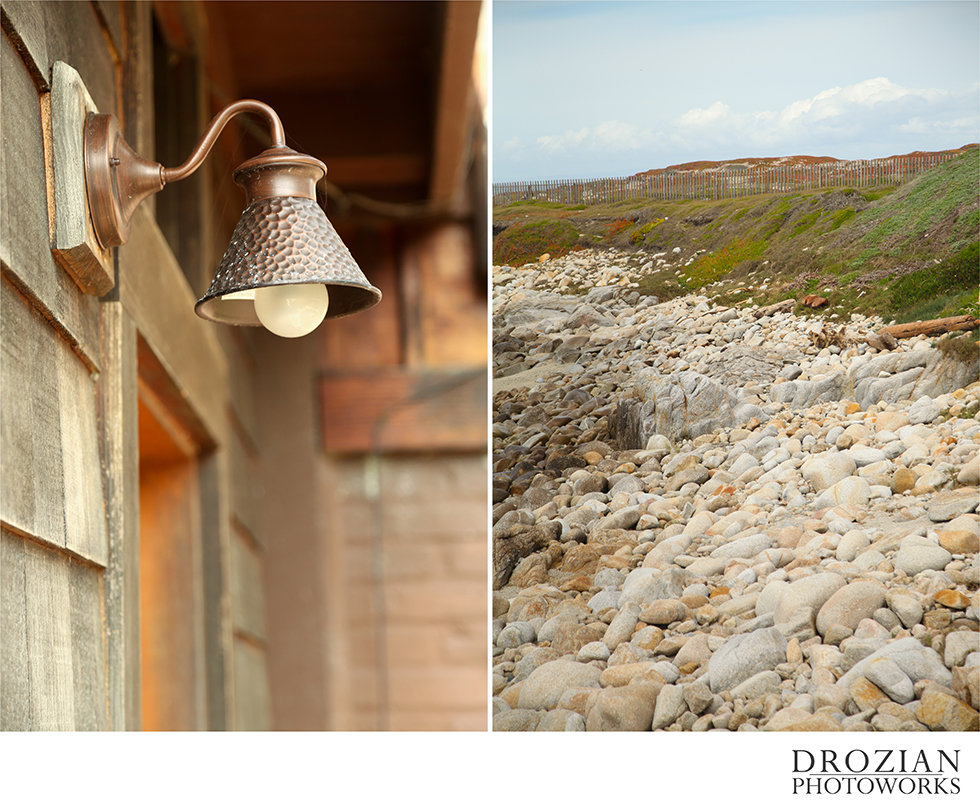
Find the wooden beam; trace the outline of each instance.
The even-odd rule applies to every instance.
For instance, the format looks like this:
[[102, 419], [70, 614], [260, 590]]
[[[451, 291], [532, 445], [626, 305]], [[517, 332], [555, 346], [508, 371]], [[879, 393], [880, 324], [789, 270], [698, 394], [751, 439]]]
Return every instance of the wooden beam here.
[[437, 103], [433, 165], [430, 183], [430, 199], [442, 201], [455, 198], [463, 188], [468, 163], [466, 159], [473, 106], [473, 63], [481, 8], [482, 4], [463, 0], [452, 0], [447, 5]]
[[139, 534], [139, 457], [136, 329], [119, 302], [105, 302], [101, 308], [102, 372], [97, 383], [100, 446], [109, 550], [109, 558], [104, 581], [106, 628], [106, 663], [108, 698], [108, 728], [116, 731], [141, 729]]
[[428, 167], [426, 157], [420, 153], [406, 153], [404, 154], [381, 154], [362, 156], [332, 156], [327, 159], [328, 173], [326, 179], [342, 187], [389, 186], [426, 182]]
[[418, 451], [447, 451], [464, 452], [485, 451], [487, 447], [487, 384], [485, 366], [467, 369], [412, 371], [404, 369], [383, 369], [324, 376], [320, 384], [323, 444], [326, 452], [349, 453]]

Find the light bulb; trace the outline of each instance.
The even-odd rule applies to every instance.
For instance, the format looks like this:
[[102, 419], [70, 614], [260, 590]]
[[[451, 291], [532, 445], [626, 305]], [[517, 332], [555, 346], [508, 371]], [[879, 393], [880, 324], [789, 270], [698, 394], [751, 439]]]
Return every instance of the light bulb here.
[[289, 284], [255, 289], [254, 305], [256, 313], [261, 323], [270, 331], [280, 336], [290, 338], [303, 336], [313, 331], [323, 320], [328, 309], [329, 299], [326, 286], [322, 284]]

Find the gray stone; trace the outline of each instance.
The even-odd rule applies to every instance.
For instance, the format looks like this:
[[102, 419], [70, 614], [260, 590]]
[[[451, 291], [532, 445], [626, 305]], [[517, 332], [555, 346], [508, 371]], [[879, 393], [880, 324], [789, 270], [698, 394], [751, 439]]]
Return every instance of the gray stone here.
[[913, 683], [901, 668], [891, 658], [873, 658], [865, 668], [864, 673], [868, 680], [877, 686], [895, 702], [903, 705], [911, 701], [915, 698]]
[[667, 571], [661, 571], [655, 568], [638, 568], [627, 575], [619, 601], [619, 605], [624, 605], [629, 602], [640, 604], [649, 603], [661, 599], [677, 599], [682, 595], [685, 587], [696, 577], [682, 569], [674, 569]]
[[945, 665], [950, 668], [964, 665], [969, 654], [980, 650], [980, 634], [972, 631], [954, 631], [945, 636], [944, 657]]
[[716, 559], [752, 558], [772, 546], [772, 540], [767, 534], [756, 534], [725, 543], [713, 551], [710, 556]]
[[782, 679], [778, 673], [771, 671], [766, 671], [758, 673], [735, 686], [730, 690], [733, 698], [749, 701], [762, 697], [768, 694], [778, 694], [780, 691]]
[[774, 580], [769, 581], [762, 590], [757, 601], [755, 609], [757, 617], [775, 611], [779, 601], [785, 592], [789, 587], [789, 583], [783, 580]]
[[578, 620], [574, 614], [567, 612], [562, 612], [546, 620], [539, 629], [537, 635], [538, 642], [548, 642], [549, 644], [554, 640], [556, 633], [561, 625], [566, 623], [577, 624]]
[[632, 638], [641, 609], [638, 604], [630, 602], [624, 605], [610, 624], [603, 638], [603, 642], [610, 651], [615, 651], [619, 644], [628, 641]]
[[799, 380], [771, 385], [770, 396], [773, 402], [784, 403], [789, 403], [794, 410], [806, 409], [819, 402], [837, 401], [843, 393], [845, 381], [843, 374], [838, 372], [827, 376], [825, 379], [817, 381], [803, 381]]
[[852, 529], [845, 533], [838, 544], [835, 554], [836, 559], [848, 562], [852, 561], [863, 551], [867, 548], [870, 543], [870, 539], [866, 533], [858, 529]]
[[795, 638], [802, 642], [816, 635], [815, 620], [815, 610], [808, 605], [801, 605], [795, 609], [791, 615], [783, 622], [778, 623], [774, 626], [786, 639]]
[[[751, 418], [735, 393], [701, 374], [691, 371], [684, 371], [666, 376], [654, 369], [641, 369], [634, 377], [634, 399], [621, 399], [616, 416], [616, 433], [624, 446], [637, 449], [646, 447], [648, 438], [655, 434], [663, 435], [672, 440], [695, 437], [710, 433], [716, 429], [737, 425], [741, 419]], [[765, 417], [762, 409], [752, 408], [753, 414], [758, 413]]]
[[923, 397], [933, 398], [968, 385], [976, 380], [976, 366], [945, 355], [939, 349], [920, 349], [903, 352], [884, 352], [872, 358], [852, 365], [849, 371], [850, 383], [853, 388], [855, 400], [864, 410], [880, 401], [896, 403], [906, 400], [916, 401]]
[[827, 572], [803, 577], [790, 584], [784, 591], [774, 612], [774, 620], [777, 625], [786, 622], [797, 608], [804, 606], [810, 606], [817, 614], [823, 605], [832, 595], [846, 584], [846, 580], [841, 575], [831, 572]]
[[605, 661], [609, 659], [610, 655], [610, 651], [606, 644], [601, 641], [594, 641], [586, 644], [581, 647], [576, 655], [576, 660], [583, 663], [587, 663], [596, 660]]
[[549, 710], [555, 708], [561, 695], [567, 688], [576, 686], [599, 687], [600, 671], [595, 667], [582, 663], [565, 660], [557, 660], [543, 664], [534, 670], [523, 684], [518, 700], [518, 708]]
[[539, 711], [524, 709], [517, 709], [494, 714], [492, 726], [493, 731], [508, 732], [521, 732], [534, 731], [542, 715]]
[[536, 637], [535, 627], [529, 622], [521, 621], [508, 623], [497, 637], [497, 646], [505, 649], [518, 647], [526, 643], [534, 641]]
[[630, 506], [616, 511], [598, 520], [593, 527], [593, 531], [612, 529], [631, 529], [635, 527], [641, 516], [645, 511], [641, 506]]
[[596, 614], [607, 608], [612, 607], [617, 608], [620, 606], [622, 594], [617, 591], [601, 591], [591, 598], [588, 603], [589, 608]]
[[876, 582], [863, 580], [850, 583], [831, 595], [819, 610], [816, 620], [817, 631], [822, 637], [831, 625], [840, 624], [855, 630], [862, 619], [871, 617], [876, 610], [885, 604], [886, 589]]
[[712, 651], [709, 645], [708, 636], [703, 633], [698, 633], [689, 639], [674, 657], [673, 662], [674, 666], [680, 668], [692, 663], [700, 666], [706, 663], [712, 655]]
[[802, 465], [801, 471], [805, 480], [818, 492], [822, 491], [854, 474], [856, 467], [854, 460], [848, 455], [838, 452], [827, 452], [812, 457]]
[[866, 479], [852, 475], [834, 483], [820, 494], [813, 504], [813, 508], [818, 510], [836, 506], [862, 506], [867, 505], [871, 497], [871, 487]]
[[523, 656], [521, 660], [517, 663], [513, 672], [513, 681], [517, 682], [526, 679], [536, 668], [549, 661], [555, 660], [560, 657], [559, 653], [549, 647], [536, 647]]
[[707, 707], [712, 703], [713, 695], [708, 685], [702, 677], [696, 681], [688, 683], [682, 685], [684, 700], [691, 711], [697, 715], [702, 714]]
[[889, 607], [898, 617], [904, 627], [910, 629], [921, 622], [924, 614], [924, 607], [917, 599], [908, 594], [891, 589], [886, 594], [886, 601]]
[[657, 698], [655, 710], [652, 722], [652, 729], [656, 730], [665, 728], [670, 725], [682, 715], [688, 708], [683, 696], [683, 686], [667, 684], [662, 688]]
[[895, 557], [895, 568], [900, 569], [910, 576], [914, 576], [926, 570], [943, 570], [952, 560], [952, 555], [937, 543], [917, 535], [909, 535], [902, 543]]
[[537, 732], [548, 732], [585, 731], [585, 719], [582, 715], [567, 709], [555, 709], [544, 714], [534, 729]]
[[963, 488], [940, 494], [930, 501], [927, 512], [929, 519], [934, 522], [941, 522], [950, 521], [959, 516], [976, 510], [980, 502], [980, 492], [974, 488]]
[[893, 660], [913, 683], [920, 680], [932, 680], [943, 686], [950, 687], [952, 683], [951, 673], [945, 666], [941, 657], [935, 650], [923, 646], [916, 638], [909, 637], [892, 641], [872, 651], [848, 670], [838, 682], [845, 688], [849, 688], [854, 681], [865, 675], [867, 666], [876, 659], [885, 658]]
[[774, 669], [777, 665], [786, 661], [786, 652], [787, 640], [774, 628], [765, 628], [746, 634], [733, 637], [714, 653], [708, 663], [709, 686], [715, 694], [728, 689], [762, 671]]
[[886, 455], [883, 450], [860, 444], [854, 446], [843, 452], [854, 461], [858, 469], [886, 460]]
[[597, 692], [591, 701], [586, 719], [586, 731], [650, 731], [658, 696], [664, 684], [652, 682], [640, 682], [621, 687], [609, 687]]

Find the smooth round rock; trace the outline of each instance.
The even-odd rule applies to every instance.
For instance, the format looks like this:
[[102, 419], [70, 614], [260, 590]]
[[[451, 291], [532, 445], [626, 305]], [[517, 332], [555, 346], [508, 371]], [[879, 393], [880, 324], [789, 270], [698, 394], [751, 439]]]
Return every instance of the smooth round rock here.
[[886, 589], [877, 582], [863, 580], [850, 583], [832, 594], [819, 610], [816, 619], [816, 630], [822, 637], [831, 625], [842, 625], [854, 631], [862, 619], [871, 617], [877, 609], [885, 605]]

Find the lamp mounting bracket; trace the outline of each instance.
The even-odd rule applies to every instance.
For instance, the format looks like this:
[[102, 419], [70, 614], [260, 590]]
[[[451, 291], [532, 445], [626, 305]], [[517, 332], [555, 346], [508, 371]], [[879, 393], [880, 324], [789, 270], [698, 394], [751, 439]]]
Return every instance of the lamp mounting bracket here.
[[273, 148], [285, 148], [284, 129], [276, 113], [266, 104], [253, 100], [241, 100], [226, 107], [213, 119], [188, 159], [178, 167], [170, 169], [139, 156], [123, 138], [118, 120], [114, 115], [89, 113], [85, 121], [84, 150], [86, 192], [95, 232], [100, 245], [106, 249], [128, 242], [132, 215], [143, 200], [159, 191], [168, 183], [186, 178], [198, 168], [210, 151], [227, 122], [237, 114], [251, 112], [266, 117], [270, 128]]

